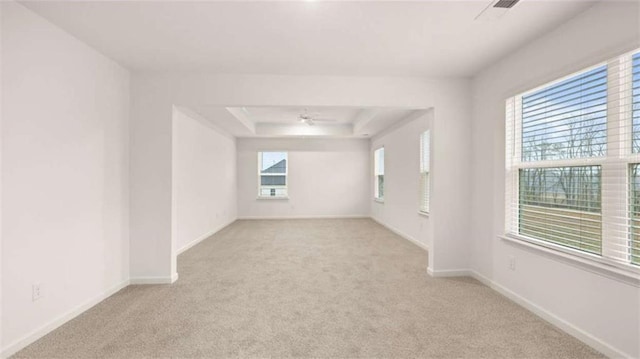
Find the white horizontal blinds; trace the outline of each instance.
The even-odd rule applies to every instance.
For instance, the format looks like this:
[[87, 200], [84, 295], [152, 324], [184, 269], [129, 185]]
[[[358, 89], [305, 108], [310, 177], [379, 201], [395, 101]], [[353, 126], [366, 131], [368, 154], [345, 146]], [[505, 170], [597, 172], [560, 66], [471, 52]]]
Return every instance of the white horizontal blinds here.
[[522, 97], [521, 114], [521, 161], [525, 167], [527, 162], [567, 161], [568, 166], [522, 168], [518, 170], [519, 186], [518, 214], [520, 234], [593, 253], [601, 254], [602, 225], [601, 220], [601, 169], [599, 165], [579, 166], [579, 162], [574, 160], [605, 155], [606, 150], [607, 110], [607, 66], [601, 66]]
[[629, 237], [630, 233], [629, 208], [629, 158], [632, 153], [631, 138], [632, 140], [630, 109], [630, 69], [629, 56], [625, 55], [608, 61], [608, 117], [607, 126], [608, 148], [606, 156], [602, 162], [602, 204], [603, 228], [602, 257], [624, 263], [629, 263]]
[[259, 152], [258, 156], [259, 164], [258, 172], [259, 180], [259, 197], [283, 197], [287, 196], [287, 188], [288, 156], [287, 152]]
[[[630, 245], [630, 258], [632, 263], [640, 265], [640, 164], [634, 163], [630, 165], [630, 204], [631, 228]], [[640, 153], [640, 53], [637, 53], [632, 56], [632, 72], [631, 76], [632, 80], [631, 86], [632, 102], [632, 127], [633, 153]]]
[[384, 147], [374, 150], [374, 197], [378, 199], [384, 198]]
[[430, 131], [426, 131], [421, 134], [420, 141], [420, 195], [419, 199], [420, 203], [420, 212], [429, 212], [429, 205], [430, 195], [429, 191], [430, 181]]
[[600, 256], [607, 260], [628, 264], [640, 264], [640, 54], [627, 54], [534, 90], [507, 100], [506, 115], [506, 227], [507, 233]]
[[632, 164], [630, 167], [630, 200], [631, 222], [631, 230], [630, 243], [631, 247], [630, 254], [630, 258], [631, 262], [637, 265], [640, 265], [640, 164]]
[[606, 148], [607, 86], [607, 66], [602, 66], [585, 73], [576, 76], [522, 97], [522, 162], [584, 158], [604, 155]]
[[505, 205], [505, 233], [510, 234], [514, 234], [519, 226], [516, 202], [518, 198], [518, 191], [517, 180], [518, 176], [513, 173], [518, 171], [516, 164], [518, 157], [515, 152], [516, 143], [520, 143], [516, 138], [516, 123], [520, 123], [516, 119], [516, 99], [520, 99], [520, 97], [511, 97], [506, 100], [505, 113]]
[[640, 153], [640, 53], [637, 53], [632, 56], [632, 72], [631, 76], [632, 80], [631, 88], [632, 94], [632, 115], [633, 137], [633, 153]]

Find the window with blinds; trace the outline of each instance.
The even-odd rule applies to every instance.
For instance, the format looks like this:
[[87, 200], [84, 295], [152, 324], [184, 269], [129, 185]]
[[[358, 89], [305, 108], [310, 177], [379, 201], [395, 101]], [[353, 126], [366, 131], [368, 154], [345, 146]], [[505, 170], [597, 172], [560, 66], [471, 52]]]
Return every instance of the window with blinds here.
[[[631, 229], [630, 244], [631, 250], [630, 252], [631, 262], [640, 266], [640, 164], [634, 163], [629, 167], [630, 179], [630, 217]], [[631, 83], [632, 105], [632, 131], [633, 153], [640, 153], [640, 52], [632, 55]]]
[[429, 204], [430, 196], [429, 191], [430, 183], [430, 131], [427, 130], [420, 135], [420, 165], [419, 200], [420, 206], [419, 211], [425, 213], [429, 213]]
[[258, 161], [259, 165], [258, 172], [259, 182], [258, 197], [270, 198], [287, 197], [287, 183], [288, 165], [287, 160], [288, 156], [287, 152], [258, 152]]
[[377, 200], [384, 200], [384, 146], [374, 151], [374, 198]]
[[627, 268], [640, 263], [640, 53], [633, 52], [506, 100], [506, 178], [505, 229], [508, 235], [523, 240]]

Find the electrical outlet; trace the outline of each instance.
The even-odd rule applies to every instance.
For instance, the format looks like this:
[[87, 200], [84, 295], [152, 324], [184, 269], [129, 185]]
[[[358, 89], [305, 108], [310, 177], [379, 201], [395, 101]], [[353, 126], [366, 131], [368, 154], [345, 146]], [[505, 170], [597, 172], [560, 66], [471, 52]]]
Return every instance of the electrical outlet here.
[[39, 283], [34, 283], [32, 286], [32, 301], [36, 301], [42, 298], [44, 294], [42, 285]]
[[516, 262], [515, 257], [511, 256], [509, 256], [508, 268], [513, 271], [517, 270], [516, 269]]

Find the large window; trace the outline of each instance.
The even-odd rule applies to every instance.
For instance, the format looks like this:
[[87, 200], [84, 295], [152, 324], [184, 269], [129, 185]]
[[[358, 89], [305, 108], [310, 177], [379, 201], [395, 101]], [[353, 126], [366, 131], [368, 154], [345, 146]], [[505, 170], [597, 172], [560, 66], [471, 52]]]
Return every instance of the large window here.
[[633, 55], [632, 62], [632, 105], [633, 111], [632, 115], [633, 131], [633, 152], [636, 153], [640, 152], [640, 53]]
[[640, 54], [627, 54], [594, 67], [511, 98], [507, 100], [506, 133], [506, 234], [516, 238], [615, 265], [628, 266], [640, 263], [640, 145]]
[[374, 151], [374, 199], [381, 201], [384, 199], [384, 146]]
[[[640, 266], [640, 164], [635, 163], [630, 165], [630, 201], [631, 233], [630, 241], [631, 249], [631, 262]], [[632, 58], [632, 80], [631, 84], [632, 94], [632, 124], [633, 152], [636, 153], [640, 152], [640, 53], [636, 53]]]
[[258, 152], [259, 174], [259, 189], [258, 196], [266, 198], [280, 198], [287, 197], [287, 175], [288, 171], [287, 152]]
[[420, 206], [419, 211], [423, 213], [428, 213], [429, 209], [430, 193], [429, 194], [430, 178], [430, 131], [426, 131], [421, 134], [420, 141], [420, 185], [419, 200]]

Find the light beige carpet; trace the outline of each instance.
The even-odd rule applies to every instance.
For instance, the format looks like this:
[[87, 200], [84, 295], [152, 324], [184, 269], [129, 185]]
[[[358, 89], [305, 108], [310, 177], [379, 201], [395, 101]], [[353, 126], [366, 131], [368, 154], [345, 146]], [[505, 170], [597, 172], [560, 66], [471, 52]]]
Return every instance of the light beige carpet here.
[[427, 253], [367, 218], [342, 220], [300, 220], [238, 221], [180, 256], [178, 262], [180, 280], [173, 285], [129, 286], [19, 353], [15, 357], [85, 358], [104, 357], [127, 358], [194, 357], [282, 357], [347, 358], [359, 357], [414, 358], [418, 357], [449, 358], [465, 357], [470, 358], [578, 358], [601, 357], [598, 353], [473, 279], [433, 279], [426, 274]]

